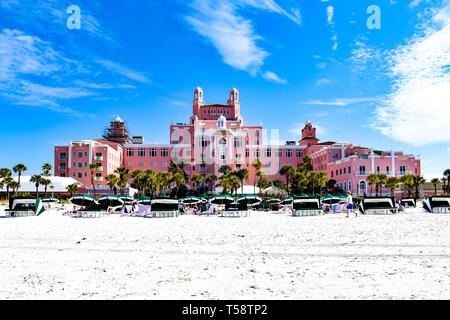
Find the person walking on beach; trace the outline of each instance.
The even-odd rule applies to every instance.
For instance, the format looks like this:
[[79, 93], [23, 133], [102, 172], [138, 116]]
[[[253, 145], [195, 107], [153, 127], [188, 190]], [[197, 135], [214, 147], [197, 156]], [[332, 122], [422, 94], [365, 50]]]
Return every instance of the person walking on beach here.
[[349, 215], [349, 210], [350, 210], [355, 213], [355, 217], [357, 217], [357, 213], [353, 208], [353, 203], [352, 196], [350, 191], [348, 191], [347, 194], [346, 216], [348, 219]]

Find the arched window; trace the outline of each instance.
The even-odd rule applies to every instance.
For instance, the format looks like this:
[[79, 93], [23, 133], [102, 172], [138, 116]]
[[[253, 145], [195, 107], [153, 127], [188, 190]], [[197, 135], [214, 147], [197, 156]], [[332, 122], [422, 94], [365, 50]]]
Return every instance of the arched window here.
[[361, 181], [359, 185], [359, 187], [361, 191], [365, 191], [366, 189], [366, 183], [365, 181]]
[[351, 181], [348, 181], [348, 189], [351, 193], [352, 191], [352, 186]]

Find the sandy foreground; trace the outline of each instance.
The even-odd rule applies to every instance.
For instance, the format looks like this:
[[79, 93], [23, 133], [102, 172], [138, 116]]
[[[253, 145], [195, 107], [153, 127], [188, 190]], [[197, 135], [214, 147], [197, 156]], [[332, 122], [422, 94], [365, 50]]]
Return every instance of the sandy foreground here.
[[118, 216], [94, 219], [73, 219], [54, 212], [46, 213], [40, 217], [0, 219], [1, 242], [0, 247], [0, 299], [450, 299], [450, 215], [431, 215], [418, 208], [394, 215], [372, 215], [344, 218], [345, 214], [339, 214], [309, 217], [293, 217], [285, 214], [253, 213], [251, 217], [235, 218], [184, 216], [177, 218], [150, 219]]

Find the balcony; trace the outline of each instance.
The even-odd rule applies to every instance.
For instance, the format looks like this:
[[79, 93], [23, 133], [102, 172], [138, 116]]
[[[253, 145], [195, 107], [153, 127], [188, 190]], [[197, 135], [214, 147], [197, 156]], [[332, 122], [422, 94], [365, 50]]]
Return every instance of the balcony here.
[[103, 166], [99, 166], [97, 169], [97, 171], [103, 171]]
[[59, 155], [58, 160], [67, 160], [67, 156], [60, 156]]
[[96, 161], [103, 161], [103, 156], [95, 156], [94, 159]]
[[63, 166], [59, 166], [58, 169], [59, 171], [63, 171], [67, 170], [67, 167]]
[[103, 177], [95, 177], [95, 181], [103, 181]]
[[365, 171], [357, 171], [356, 174], [356, 176], [366, 176], [369, 174]]

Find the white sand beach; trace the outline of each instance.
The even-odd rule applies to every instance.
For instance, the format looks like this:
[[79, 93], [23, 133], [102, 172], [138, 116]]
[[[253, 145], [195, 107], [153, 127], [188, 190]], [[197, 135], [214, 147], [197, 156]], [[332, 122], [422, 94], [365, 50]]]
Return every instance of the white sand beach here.
[[450, 299], [450, 216], [425, 213], [421, 207], [394, 215], [372, 215], [344, 218], [345, 214], [338, 214], [308, 217], [294, 217], [287, 215], [256, 212], [245, 218], [233, 218], [186, 216], [175, 218], [150, 219], [118, 216], [93, 219], [74, 219], [55, 212], [36, 217], [0, 219], [0, 267], [2, 274], [0, 281], [0, 299]]

